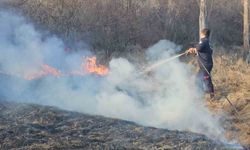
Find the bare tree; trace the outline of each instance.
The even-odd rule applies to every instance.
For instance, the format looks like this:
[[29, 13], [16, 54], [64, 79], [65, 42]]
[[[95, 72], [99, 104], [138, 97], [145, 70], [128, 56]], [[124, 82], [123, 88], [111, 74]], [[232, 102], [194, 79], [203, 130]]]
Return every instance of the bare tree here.
[[248, 4], [248, 0], [243, 0], [243, 44], [244, 48], [248, 54], [246, 61], [249, 63], [250, 62], [250, 58], [249, 43], [249, 13], [248, 15], [249, 11], [248, 13], [249, 8]]
[[197, 36], [198, 32], [197, 28], [201, 29], [210, 26], [213, 30], [213, 43], [223, 46], [234, 45], [242, 45], [243, 39], [242, 30], [236, 30], [243, 27], [243, 19], [242, 12], [243, 4], [236, 0], [230, 0], [230, 4], [227, 0], [187, 0], [159, 0], [69, 0], [0, 0], [0, 7], [5, 8], [13, 8], [17, 11], [21, 11], [23, 15], [27, 16], [30, 20], [34, 22], [36, 27], [42, 30], [47, 30], [63, 39], [67, 46], [70, 47], [82, 40], [92, 46], [95, 51], [99, 52], [108, 51], [103, 55], [111, 56], [111, 54], [126, 51], [126, 47], [130, 47], [134, 45], [140, 45], [143, 49], [162, 39], [167, 39], [187, 47], [194, 41], [198, 40]]
[[249, 8], [248, 4], [248, 0], [244, 0], [243, 3], [244, 10], [243, 13], [243, 44], [245, 49], [249, 49], [249, 23], [248, 19], [249, 21], [248, 14], [248, 6]]
[[206, 4], [206, 0], [200, 0], [200, 8], [199, 23], [199, 30], [200, 32], [203, 28], [207, 27], [207, 15]]

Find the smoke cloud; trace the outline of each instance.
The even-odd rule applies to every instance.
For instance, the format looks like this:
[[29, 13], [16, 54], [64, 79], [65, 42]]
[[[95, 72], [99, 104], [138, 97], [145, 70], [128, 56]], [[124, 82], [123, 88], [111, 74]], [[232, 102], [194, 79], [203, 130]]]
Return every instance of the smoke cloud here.
[[[55, 106], [65, 109], [91, 114], [123, 119], [133, 121], [146, 126], [151, 126], [176, 130], [187, 130], [205, 134], [210, 137], [219, 139], [223, 139], [224, 130], [220, 127], [219, 118], [212, 115], [204, 105], [201, 94], [195, 85], [194, 78], [190, 67], [177, 59], [170, 62], [156, 69], [149, 75], [140, 75], [140, 71], [130, 62], [124, 58], [112, 59], [109, 64], [110, 70], [109, 75], [102, 77], [93, 75], [77, 76], [70, 76], [54, 77], [50, 76], [30, 81], [25, 80], [21, 77], [40, 70], [41, 64], [47, 64], [60, 70], [66, 72], [79, 69], [81, 67], [82, 57], [91, 54], [87, 49], [72, 53], [67, 53], [64, 51], [65, 45], [58, 37], [45, 37], [40, 33], [36, 31], [32, 24], [28, 23], [22, 16], [15, 15], [9, 12], [0, 11], [0, 18], [1, 22], [0, 27], [0, 69], [1, 73], [0, 78], [1, 82], [0, 89], [0, 96], [9, 100]], [[162, 40], [146, 50], [147, 63], [152, 64], [163, 59], [169, 58], [182, 48], [167, 40]]]

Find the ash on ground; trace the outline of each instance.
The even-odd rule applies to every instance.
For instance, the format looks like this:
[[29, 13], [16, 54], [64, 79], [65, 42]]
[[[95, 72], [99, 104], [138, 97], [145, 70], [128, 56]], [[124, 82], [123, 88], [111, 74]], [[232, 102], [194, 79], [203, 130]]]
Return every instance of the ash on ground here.
[[22, 104], [0, 101], [0, 149], [17, 149], [21, 150], [38, 149], [234, 149], [223, 144], [217, 141], [212, 140], [203, 135], [192, 133], [191, 132], [171, 131], [164, 129], [160, 129], [148, 127], [144, 127], [131, 122], [115, 119], [111, 119], [99, 116], [94, 116], [73, 112], [66, 111], [53, 107], [28, 104]]

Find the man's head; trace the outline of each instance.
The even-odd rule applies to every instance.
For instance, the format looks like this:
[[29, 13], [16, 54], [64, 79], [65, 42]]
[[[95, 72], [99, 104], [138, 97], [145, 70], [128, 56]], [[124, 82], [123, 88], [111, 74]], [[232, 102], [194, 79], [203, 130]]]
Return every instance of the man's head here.
[[206, 28], [205, 28], [201, 30], [200, 37], [202, 38], [206, 38], [204, 37], [209, 38], [210, 34], [210, 29]]

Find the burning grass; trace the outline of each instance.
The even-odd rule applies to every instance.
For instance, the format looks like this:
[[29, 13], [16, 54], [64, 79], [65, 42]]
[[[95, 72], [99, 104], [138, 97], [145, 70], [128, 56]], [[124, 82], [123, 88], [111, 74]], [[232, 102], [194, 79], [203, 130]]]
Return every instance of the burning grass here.
[[[83, 61], [80, 67], [80, 70], [75, 70], [68, 73], [68, 72], [65, 73], [47, 64], [42, 64], [39, 71], [32, 71], [34, 72], [24, 76], [17, 74], [9, 74], [9, 75], [21, 77], [27, 80], [34, 80], [40, 78], [42, 78], [48, 76], [52, 76], [56, 77], [72, 75], [73, 76], [83, 76], [89, 74], [94, 74], [102, 76], [104, 76], [108, 74], [109, 70], [107, 66], [97, 64], [97, 61], [95, 56], [91, 57], [83, 57]], [[6, 74], [5, 72], [4, 74]]]
[[[2, 106], [3, 111], [2, 130], [2, 140], [4, 141], [3, 148], [8, 148], [13, 145], [14, 141], [17, 141], [15, 147], [22, 147], [25, 149], [41, 147], [45, 149], [54, 148], [67, 148], [74, 149], [82, 147], [97, 148], [96, 146], [106, 148], [112, 145], [116, 148], [124, 147], [129, 148], [133, 147], [152, 148], [151, 146], [157, 143], [154, 138], [149, 139], [151, 144], [144, 141], [138, 141], [139, 137], [143, 139], [140, 134], [136, 132], [138, 128], [141, 130], [145, 130], [146, 128], [137, 126], [132, 129], [124, 129], [124, 131], [120, 131], [121, 126], [117, 128], [107, 128], [106, 123], [109, 124], [109, 121], [107, 122], [101, 118], [101, 122], [92, 121], [95, 125], [100, 123], [100, 127], [104, 125], [103, 131], [96, 129], [99, 127], [81, 127], [89, 122], [83, 118], [85, 117], [77, 117], [72, 120], [68, 118], [64, 118], [62, 114], [68, 114], [68, 112], [57, 111], [57, 109], [30, 105], [26, 107], [19, 106], [20, 108], [25, 110], [25, 112], [20, 111], [20, 110], [12, 112], [8, 112], [5, 107], [13, 111], [12, 104]], [[214, 108], [220, 108], [220, 110], [227, 114], [224, 119], [224, 127], [228, 130], [227, 137], [232, 140], [238, 138], [241, 143], [245, 145], [249, 145], [249, 128], [245, 123], [234, 116], [234, 111], [225, 99], [222, 98], [227, 95], [236, 107], [244, 121], [245, 122], [249, 122], [249, 102], [250, 77], [249, 75], [250, 71], [249, 67], [240, 59], [232, 61], [232, 56], [223, 54], [224, 55], [216, 55], [215, 60], [215, 66], [213, 72], [213, 77], [217, 93], [216, 94], [217, 100], [221, 101], [210, 106], [212, 111], [218, 111]], [[117, 138], [117, 135], [111, 137], [111, 139], [105, 139], [112, 134], [110, 131], [119, 132], [119, 136], [129, 132], [129, 136], [135, 135], [135, 139], [132, 137], [121, 139], [121, 141], [125, 140], [133, 142], [124, 143], [120, 142], [118, 144], [112, 140]], [[88, 66], [91, 71], [88, 73], [99, 73], [91, 69], [101, 67], [96, 64], [96, 59], [85, 60], [91, 64], [85, 63], [81, 66]], [[46, 66], [42, 69], [48, 69], [48, 71], [44, 71], [46, 75], [60, 76], [61, 72], [53, 67]], [[160, 147], [165, 147], [162, 145], [167, 145], [167, 142], [164, 138], [160, 140]], [[200, 145], [191, 142], [191, 144], [187, 147], [191, 147], [195, 144], [195, 146], [200, 147]], [[175, 144], [186, 145], [188, 140], [181, 143], [173, 143]], [[147, 135], [152, 133], [147, 133], [144, 140], [148, 140]], [[92, 130], [99, 130], [97, 132], [92, 133]], [[15, 122], [9, 118], [16, 118]], [[140, 145], [133, 145], [134, 142]], [[7, 118], [5, 115], [13, 117]], [[7, 135], [7, 139], [3, 137]], [[146, 143], [146, 147], [142, 146]], [[157, 136], [161, 137], [161, 135], [154, 135]], [[174, 145], [169, 146], [174, 148]], [[56, 131], [58, 127], [60, 130]], [[6, 122], [10, 123], [9, 126]], [[172, 136], [179, 135], [173, 134]], [[22, 133], [21, 130], [25, 130]], [[85, 136], [85, 131], [87, 132]]]
[[107, 75], [109, 70], [108, 69], [106, 66], [102, 65], [97, 65], [97, 60], [95, 56], [93, 57], [89, 57], [86, 59], [86, 63], [83, 64], [83, 67], [86, 73], [89, 73], [101, 75]]

